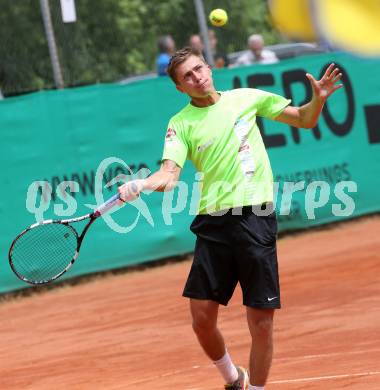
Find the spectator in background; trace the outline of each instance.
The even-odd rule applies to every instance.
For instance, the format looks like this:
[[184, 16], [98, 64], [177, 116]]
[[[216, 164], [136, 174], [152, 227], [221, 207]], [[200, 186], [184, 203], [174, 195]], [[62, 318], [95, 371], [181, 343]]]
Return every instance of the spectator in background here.
[[158, 42], [159, 55], [157, 56], [156, 63], [157, 74], [160, 76], [167, 76], [166, 70], [169, 63], [171, 57], [175, 51], [175, 43], [173, 38], [169, 35], [159, 37]]
[[203, 41], [199, 34], [192, 34], [189, 39], [189, 45], [193, 50], [202, 55], [205, 56], [204, 50], [204, 46]]
[[272, 51], [264, 48], [264, 40], [262, 36], [258, 34], [252, 34], [248, 39], [248, 45], [249, 51], [241, 55], [237, 60], [234, 65], [236, 66], [249, 65], [257, 63], [262, 64], [271, 64], [276, 63], [279, 61], [275, 53]]
[[221, 68], [228, 67], [229, 63], [226, 54], [219, 52], [217, 48], [218, 41], [214, 30], [210, 29], [209, 28], [208, 33], [209, 40], [211, 52], [213, 56], [214, 62], [214, 67], [217, 68]]

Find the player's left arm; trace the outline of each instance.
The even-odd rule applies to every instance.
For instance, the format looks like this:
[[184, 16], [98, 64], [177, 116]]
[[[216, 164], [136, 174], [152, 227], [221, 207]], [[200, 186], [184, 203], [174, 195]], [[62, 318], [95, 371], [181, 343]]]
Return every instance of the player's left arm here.
[[299, 128], [312, 128], [316, 126], [319, 116], [328, 97], [332, 95], [337, 90], [339, 89], [344, 85], [336, 83], [341, 79], [342, 75], [333, 62], [327, 69], [322, 78], [317, 81], [311, 74], [307, 73], [306, 76], [309, 80], [312, 87], [313, 93], [312, 99], [304, 105], [299, 107], [289, 106], [284, 109], [281, 114], [277, 116], [274, 120]]

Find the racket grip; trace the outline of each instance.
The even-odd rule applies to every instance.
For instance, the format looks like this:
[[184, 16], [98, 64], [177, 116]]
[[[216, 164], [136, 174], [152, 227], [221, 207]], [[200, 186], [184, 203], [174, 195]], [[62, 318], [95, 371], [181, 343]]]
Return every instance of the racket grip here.
[[108, 211], [112, 208], [119, 203], [120, 199], [120, 194], [118, 193], [113, 196], [95, 210], [94, 215], [97, 217], [102, 215]]

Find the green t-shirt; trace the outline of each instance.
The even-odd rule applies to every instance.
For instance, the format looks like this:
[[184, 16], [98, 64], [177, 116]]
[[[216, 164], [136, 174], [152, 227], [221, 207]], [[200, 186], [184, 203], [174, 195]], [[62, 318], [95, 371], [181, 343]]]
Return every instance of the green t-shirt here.
[[235, 207], [255, 205], [273, 201], [273, 176], [269, 160], [260, 132], [256, 123], [256, 115], [272, 119], [278, 116], [291, 101], [281, 96], [255, 89], [242, 88], [220, 93], [220, 99], [213, 105], [201, 108], [189, 104], [171, 118], [166, 135], [163, 156], [163, 160], [168, 159], [173, 161], [182, 168], [186, 159], [191, 160], [198, 171], [202, 173], [204, 179], [200, 181], [201, 193], [198, 214], [207, 214], [217, 211]]

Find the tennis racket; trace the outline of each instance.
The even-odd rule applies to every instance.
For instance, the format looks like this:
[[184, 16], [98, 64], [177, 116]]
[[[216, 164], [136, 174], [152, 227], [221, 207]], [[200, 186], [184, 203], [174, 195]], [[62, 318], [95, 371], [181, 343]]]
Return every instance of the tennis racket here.
[[[36, 223], [31, 226], [20, 233], [13, 241], [9, 251], [9, 262], [11, 268], [18, 278], [25, 282], [35, 285], [46, 284], [52, 282], [60, 277], [69, 270], [76, 260], [78, 256], [84, 237], [89, 228], [96, 219], [121, 202], [119, 194], [116, 194], [98, 208], [93, 212], [83, 216], [75, 218], [63, 220], [48, 220]], [[89, 220], [80, 235], [71, 224], [82, 221], [87, 219]]]

